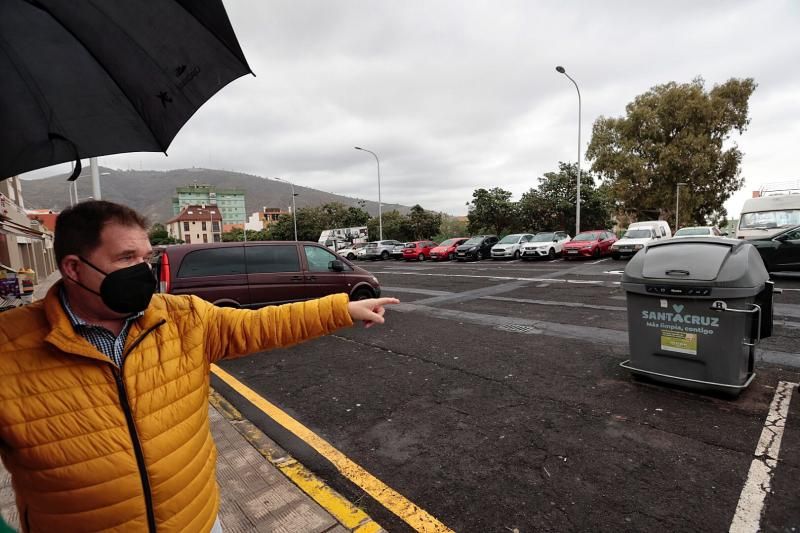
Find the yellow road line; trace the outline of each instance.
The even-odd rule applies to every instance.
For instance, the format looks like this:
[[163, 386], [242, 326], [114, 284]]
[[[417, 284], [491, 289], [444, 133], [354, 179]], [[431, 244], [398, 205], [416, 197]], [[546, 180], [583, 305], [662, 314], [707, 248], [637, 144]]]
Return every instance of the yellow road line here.
[[333, 464], [342, 475], [361, 488], [377, 501], [417, 531], [442, 533], [451, 531], [447, 526], [388, 486], [351, 460], [336, 448], [264, 398], [216, 365], [212, 365], [211, 370], [215, 375], [278, 423], [308, 444]]
[[268, 460], [299, 488], [330, 513], [339, 522], [350, 531], [358, 533], [375, 533], [384, 531], [380, 525], [375, 522], [362, 510], [342, 496], [289, 455], [283, 449], [275, 449], [265, 435], [251, 422], [242, 416], [239, 411], [217, 392], [212, 389], [209, 401], [260, 454]]

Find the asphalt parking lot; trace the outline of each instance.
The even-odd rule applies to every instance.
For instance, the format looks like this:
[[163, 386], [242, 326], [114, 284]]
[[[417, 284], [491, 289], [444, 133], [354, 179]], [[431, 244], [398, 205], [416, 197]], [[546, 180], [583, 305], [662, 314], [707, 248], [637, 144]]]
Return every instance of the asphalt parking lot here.
[[[455, 531], [719, 531], [750, 520], [766, 531], [792, 531], [800, 525], [800, 402], [795, 384], [800, 382], [800, 276], [778, 277], [774, 336], [760, 343], [754, 383], [736, 399], [671, 387], [633, 377], [618, 364], [628, 357], [626, 301], [619, 283], [625, 262], [605, 259], [584, 261], [440, 263], [368, 262], [359, 264], [376, 274], [386, 295], [399, 297], [403, 303], [389, 312], [386, 326], [368, 329], [353, 328], [306, 344], [225, 363], [223, 368], [320, 435], [363, 468]], [[391, 531], [409, 531], [409, 527], [270, 420], [238, 400], [238, 407], [268, 434]], [[778, 396], [786, 400], [780, 420], [781, 437], [769, 440], [774, 454], [777, 439], [780, 457], [769, 465], [769, 492], [763, 483], [751, 494], [752, 470], [766, 454], [757, 448], [769, 413], [774, 412]]]

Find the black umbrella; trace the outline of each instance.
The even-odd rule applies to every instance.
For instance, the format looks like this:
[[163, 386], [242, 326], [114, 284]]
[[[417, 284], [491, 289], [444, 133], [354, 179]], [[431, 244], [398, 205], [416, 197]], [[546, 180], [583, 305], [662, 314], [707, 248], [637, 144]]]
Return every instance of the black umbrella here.
[[204, 102], [234, 79], [251, 72], [220, 0], [0, 0], [0, 180], [24, 172], [72, 160], [79, 162], [71, 180], [79, 175], [81, 158], [140, 151], [165, 151], [179, 130]]

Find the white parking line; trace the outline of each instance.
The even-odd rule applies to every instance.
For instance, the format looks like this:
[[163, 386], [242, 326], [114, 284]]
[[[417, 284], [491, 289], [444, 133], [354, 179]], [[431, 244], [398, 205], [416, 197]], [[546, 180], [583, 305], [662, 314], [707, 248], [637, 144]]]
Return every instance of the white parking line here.
[[544, 283], [548, 284], [554, 283], [597, 285], [607, 283], [607, 282], [599, 280], [577, 280], [546, 278], [516, 277], [506, 276], [479, 275], [459, 274], [445, 274], [409, 271], [391, 270], [393, 271], [372, 271], [373, 274], [402, 275], [461, 278], [465, 278], [486, 279], [490, 281], [524, 281]]
[[780, 447], [793, 390], [799, 384], [783, 381], [779, 381], [759, 440], [754, 455], [730, 528], [730, 533], [745, 533], [756, 532], [760, 530], [760, 521], [766, 495], [771, 491], [771, 481], [778, 463]]
[[593, 265], [598, 264], [604, 262], [608, 260], [608, 258], [605, 258], [600, 260], [588, 263], [589, 265]]
[[511, 281], [551, 282], [564, 283], [569, 281], [567, 280], [560, 279], [540, 278], [516, 277], [504, 276], [480, 275], [458, 274], [452, 274], [450, 273], [444, 274], [394, 270], [396, 271], [385, 272], [383, 271], [372, 271], [373, 274], [402, 275], [411, 275], [439, 277], [473, 278], [494, 280]]

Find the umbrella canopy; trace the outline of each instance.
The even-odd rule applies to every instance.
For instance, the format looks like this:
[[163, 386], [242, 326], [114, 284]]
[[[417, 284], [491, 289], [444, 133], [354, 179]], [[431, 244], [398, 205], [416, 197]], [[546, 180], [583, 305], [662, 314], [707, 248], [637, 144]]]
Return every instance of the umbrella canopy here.
[[234, 79], [251, 72], [220, 0], [0, 0], [0, 179], [62, 162], [79, 161], [71, 180], [78, 176], [80, 158], [140, 151], [165, 151], [179, 130], [204, 102]]

